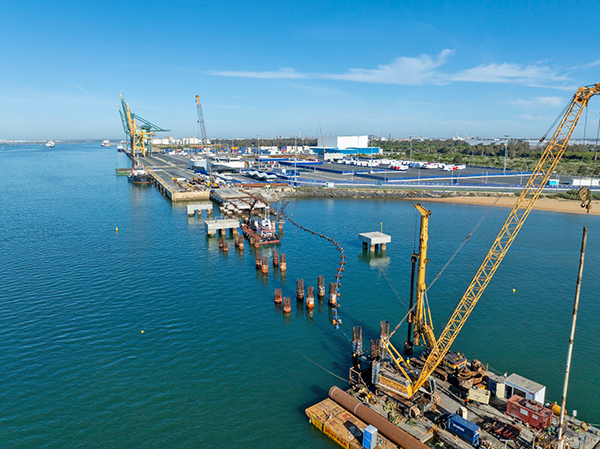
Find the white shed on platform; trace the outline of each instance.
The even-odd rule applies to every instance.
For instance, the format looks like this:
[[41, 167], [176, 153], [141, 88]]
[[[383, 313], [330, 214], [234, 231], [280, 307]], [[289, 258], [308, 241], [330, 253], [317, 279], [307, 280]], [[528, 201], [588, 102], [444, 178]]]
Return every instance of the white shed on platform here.
[[506, 394], [506, 398], [511, 398], [515, 393], [527, 399], [532, 399], [543, 404], [545, 399], [546, 386], [540, 384], [525, 378], [517, 374], [513, 373], [504, 380]]

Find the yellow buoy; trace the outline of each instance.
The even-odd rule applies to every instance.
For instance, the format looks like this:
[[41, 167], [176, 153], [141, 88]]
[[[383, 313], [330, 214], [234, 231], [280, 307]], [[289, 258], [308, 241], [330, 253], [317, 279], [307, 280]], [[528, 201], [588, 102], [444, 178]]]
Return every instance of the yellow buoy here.
[[119, 230], [117, 226], [116, 229], [117, 234]]
[[513, 289], [512, 292], [515, 293], [516, 291], [516, 289]]
[[142, 335], [144, 332], [144, 330], [141, 330]]

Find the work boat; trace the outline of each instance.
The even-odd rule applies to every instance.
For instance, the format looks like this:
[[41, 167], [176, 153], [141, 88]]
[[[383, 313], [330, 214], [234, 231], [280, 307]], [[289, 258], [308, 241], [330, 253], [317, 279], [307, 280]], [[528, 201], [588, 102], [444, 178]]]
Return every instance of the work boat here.
[[279, 238], [276, 232], [275, 226], [269, 217], [265, 215], [261, 218], [252, 218], [249, 222], [248, 228], [258, 237], [258, 243], [260, 244], [275, 243], [279, 242]]
[[45, 146], [49, 148], [53, 148], [55, 145], [55, 143], [51, 140], [47, 142], [46, 142]]
[[245, 167], [245, 163], [241, 159], [240, 157], [229, 157], [215, 156], [211, 156], [210, 161], [211, 166], [213, 170], [228, 171], [239, 171]]
[[128, 175], [128, 180], [135, 184], [149, 184], [151, 180], [150, 174], [145, 169], [144, 165], [140, 164], [136, 164], [132, 169], [130, 175]]
[[112, 146], [112, 143], [108, 140], [103, 140], [102, 144], [101, 142], [101, 147], [108, 147]]

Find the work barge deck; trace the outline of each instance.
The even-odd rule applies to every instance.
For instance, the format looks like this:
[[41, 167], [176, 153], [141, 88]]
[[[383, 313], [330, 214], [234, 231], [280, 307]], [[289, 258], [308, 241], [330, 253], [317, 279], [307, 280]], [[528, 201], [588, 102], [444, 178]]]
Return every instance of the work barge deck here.
[[[558, 449], [556, 441], [550, 438], [551, 430], [558, 426], [558, 416], [553, 413], [549, 426], [538, 429], [507, 413], [507, 406], [519, 396], [508, 399], [501, 397], [503, 389], [498, 388], [498, 394], [488, 394], [489, 403], [483, 403], [465, 396], [452, 379], [444, 380], [436, 379], [436, 395], [439, 401], [425, 412], [419, 412], [415, 407], [405, 407], [404, 414], [398, 404], [402, 398], [366, 384], [356, 376], [359, 370], [354, 365], [350, 371], [351, 387], [345, 391], [335, 386], [330, 389], [328, 398], [309, 407], [305, 411], [311, 423], [340, 446], [346, 448], [371, 447], [363, 446], [363, 433], [368, 426], [374, 426], [378, 432], [378, 445], [372, 447], [383, 448], [424, 449], [430, 447], [439, 447], [439, 443], [455, 449], [473, 449], [473, 444], [446, 429], [437, 418], [454, 412], [480, 428], [480, 447], [491, 449]], [[600, 449], [600, 430], [577, 419], [566, 416], [565, 434], [567, 449]], [[488, 373], [488, 380], [477, 389], [484, 391], [503, 382], [504, 377]]]

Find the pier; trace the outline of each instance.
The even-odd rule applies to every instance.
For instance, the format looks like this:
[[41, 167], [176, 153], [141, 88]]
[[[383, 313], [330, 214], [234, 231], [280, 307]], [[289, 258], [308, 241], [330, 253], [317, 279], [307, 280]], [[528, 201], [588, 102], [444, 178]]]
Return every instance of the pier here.
[[213, 212], [213, 207], [212, 203], [203, 203], [201, 204], [190, 204], [186, 206], [188, 216], [192, 217], [196, 215], [201, 219], [202, 211], [206, 211], [207, 216], [210, 217]]
[[[208, 187], [184, 166], [183, 161], [176, 163], [159, 156], [161, 155], [147, 155], [143, 158], [138, 159], [146, 168], [152, 179], [152, 183], [159, 191], [173, 202], [204, 200], [209, 200], [210, 196], [210, 191]], [[135, 163], [131, 154], [127, 153], [128, 157]]]
[[205, 220], [205, 228], [208, 236], [213, 236], [217, 234], [217, 233], [221, 234], [223, 232], [229, 230], [231, 236], [237, 235], [237, 230], [239, 226], [239, 221], [236, 219], [222, 219], [218, 220]]
[[365, 250], [368, 248], [371, 252], [375, 252], [378, 245], [381, 252], [385, 252], [387, 243], [391, 243], [391, 236], [384, 234], [380, 232], [369, 232], [359, 234], [359, 238], [363, 243], [363, 249]]

